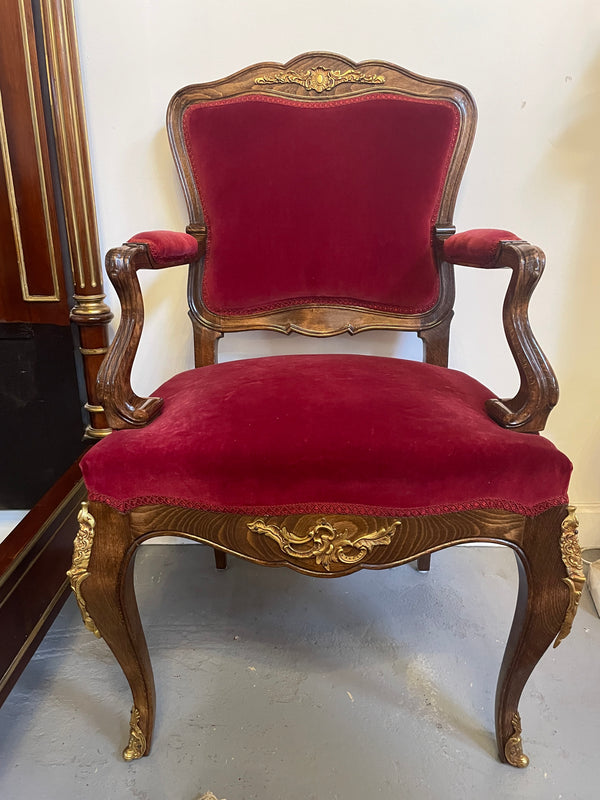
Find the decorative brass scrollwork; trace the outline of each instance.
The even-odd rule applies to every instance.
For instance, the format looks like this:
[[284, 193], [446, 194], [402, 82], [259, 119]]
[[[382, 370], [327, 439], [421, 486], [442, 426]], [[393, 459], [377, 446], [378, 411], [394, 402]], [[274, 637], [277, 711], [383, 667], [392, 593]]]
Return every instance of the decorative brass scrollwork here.
[[562, 532], [560, 543], [561, 555], [568, 574], [568, 578], [563, 578], [563, 582], [569, 587], [570, 593], [569, 604], [561, 627], [553, 646], [556, 648], [562, 640], [566, 638], [571, 631], [574, 618], [576, 614], [585, 581], [580, 545], [578, 539], [578, 523], [574, 506], [568, 506], [568, 513], [561, 526]]
[[101, 639], [101, 635], [87, 610], [85, 601], [81, 593], [81, 585], [90, 574], [87, 570], [91, 555], [94, 536], [95, 520], [88, 510], [88, 502], [83, 502], [77, 518], [79, 524], [79, 528], [74, 541], [74, 548], [72, 566], [67, 572], [73, 590], [86, 628], [92, 632], [97, 637]]
[[315, 91], [319, 93], [330, 90], [339, 84], [346, 83], [380, 84], [386, 83], [384, 75], [367, 74], [354, 69], [349, 69], [345, 71], [328, 69], [318, 67], [314, 69], [309, 69], [303, 74], [293, 71], [260, 76], [255, 79], [255, 83], [259, 85], [278, 83], [294, 83], [302, 86], [307, 90]]
[[515, 767], [524, 768], [528, 766], [529, 762], [529, 758], [523, 754], [521, 735], [522, 731], [520, 715], [517, 711], [511, 720], [513, 728], [513, 734], [507, 741], [505, 747], [505, 755], [508, 763]]
[[317, 524], [304, 534], [296, 535], [285, 527], [269, 524], [262, 518], [247, 524], [251, 531], [263, 534], [277, 542], [283, 552], [293, 557], [302, 559], [315, 558], [317, 565], [321, 565], [329, 572], [332, 563], [355, 564], [361, 561], [376, 546], [389, 544], [397, 527], [401, 525], [401, 520], [394, 521], [391, 526], [352, 538], [347, 527], [340, 531], [331, 523], [324, 519], [318, 520]]
[[139, 726], [140, 714], [139, 710], [133, 705], [131, 712], [130, 723], [130, 735], [128, 745], [123, 752], [123, 758], [128, 761], [138, 759], [142, 757], [146, 750], [146, 740], [144, 734]]

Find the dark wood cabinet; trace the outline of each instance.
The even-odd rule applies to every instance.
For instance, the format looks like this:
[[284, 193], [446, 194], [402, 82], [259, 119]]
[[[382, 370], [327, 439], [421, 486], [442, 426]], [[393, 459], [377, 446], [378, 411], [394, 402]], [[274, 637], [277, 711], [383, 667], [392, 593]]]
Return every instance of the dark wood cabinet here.
[[81, 453], [86, 425], [82, 411], [85, 399], [80, 396], [81, 360], [77, 358], [74, 326], [70, 322], [68, 297], [72, 294], [62, 206], [56, 189], [57, 163], [50, 158], [54, 150], [46, 75], [39, 68], [34, 8], [23, 0], [1, 0], [0, 51], [0, 336], [0, 446], [3, 456], [0, 463], [0, 508], [31, 508]]
[[0, 455], [0, 508], [29, 508], [33, 509], [0, 545], [0, 701], [5, 698], [68, 595], [67, 570], [70, 566], [77, 511], [85, 494], [77, 462], [82, 451], [110, 431], [95, 392], [96, 375], [107, 348], [107, 323], [112, 315], [103, 301], [101, 261], [99, 254], [78, 59], [72, 0], [0, 0]]

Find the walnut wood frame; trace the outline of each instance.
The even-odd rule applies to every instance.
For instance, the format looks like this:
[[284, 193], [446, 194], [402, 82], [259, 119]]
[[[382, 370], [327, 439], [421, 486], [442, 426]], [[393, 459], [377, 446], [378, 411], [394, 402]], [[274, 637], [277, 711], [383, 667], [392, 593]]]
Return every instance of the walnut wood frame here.
[[[378, 569], [397, 566], [452, 545], [469, 542], [492, 542], [507, 545], [515, 551], [519, 568], [519, 589], [516, 609], [499, 676], [496, 697], [496, 736], [500, 760], [521, 767], [528, 764], [514, 733], [519, 699], [528, 677], [549, 645], [562, 639], [572, 598], [560, 545], [568, 508], [562, 505], [530, 518], [504, 511], [467, 511], [423, 517], [388, 518], [343, 516], [343, 524], [373, 530], [400, 521], [399, 530], [387, 546], [375, 548], [357, 565], [337, 565], [330, 571], [314, 557], [301, 559], [285, 554], [272, 539], [251, 532], [255, 516], [226, 514], [163, 506], [148, 506], [123, 514], [101, 503], [90, 503], [88, 510], [96, 526], [85, 582], [78, 589], [85, 618], [106, 641], [119, 662], [130, 685], [138, 717], [136, 726], [143, 734], [143, 748], [138, 737], [136, 755], [131, 755], [132, 740], [126, 750], [126, 759], [149, 754], [155, 716], [155, 692], [151, 666], [133, 589], [133, 564], [138, 545], [153, 536], [178, 534], [266, 566], [286, 566], [305, 574], [323, 577], [345, 576], [361, 568]], [[341, 515], [269, 517], [269, 524], [294, 530], [300, 523], [329, 522], [340, 525]]]
[[[475, 103], [467, 90], [455, 84], [424, 78], [387, 62], [377, 61], [355, 62], [337, 55], [325, 53], [307, 53], [285, 64], [262, 63], [241, 71], [228, 78], [210, 83], [185, 87], [175, 94], [169, 105], [167, 116], [167, 127], [171, 146], [186, 199], [190, 220], [188, 232], [204, 238], [204, 219], [202, 206], [184, 140], [183, 117], [187, 108], [199, 102], [250, 94], [292, 98], [301, 103], [303, 99], [330, 101], [334, 99], [381, 93], [422, 97], [449, 101], [458, 108], [460, 120], [459, 130], [441, 199], [436, 225], [440, 240], [453, 233], [452, 218], [458, 190], [474, 137], [477, 116]], [[206, 308], [201, 295], [203, 259], [191, 264], [188, 293], [190, 312], [196, 336], [202, 337], [202, 327], [221, 333], [259, 329], [267, 329], [289, 334], [293, 332], [319, 337], [377, 329], [419, 331], [429, 330], [447, 322], [454, 302], [454, 283], [452, 267], [441, 260], [438, 249], [436, 253], [440, 278], [439, 298], [433, 308], [422, 314], [393, 314], [357, 306], [337, 305], [310, 306], [294, 304], [265, 313], [238, 315], [218, 315]], [[353, 71], [382, 76], [386, 82], [380, 86], [357, 83], [341, 83], [326, 93], [319, 94], [296, 83], [257, 84], [262, 77], [274, 72], [301, 72], [321, 67], [326, 70]]]
[[[186, 87], [175, 94], [168, 108], [167, 121], [169, 137], [191, 217], [188, 230], [199, 242], [198, 258], [189, 267], [188, 298], [194, 333], [196, 367], [216, 362], [218, 340], [226, 332], [266, 329], [288, 334], [294, 332], [319, 338], [376, 329], [415, 331], [423, 341], [425, 362], [447, 367], [449, 332], [455, 294], [453, 265], [443, 260], [441, 243], [455, 232], [452, 220], [458, 189], [474, 137], [476, 122], [476, 107], [469, 91], [455, 84], [421, 77], [388, 63], [376, 61], [355, 62], [328, 53], [305, 54], [285, 64], [261, 63], [220, 81]], [[182, 124], [185, 109], [197, 102], [252, 93], [316, 100], [315, 93], [295, 83], [266, 85], [256, 83], [257, 78], [274, 71], [300, 71], [319, 66], [325, 69], [373, 72], [385, 76], [384, 88], [348, 83], [338, 85], [322, 99], [362, 95], [381, 91], [442, 99], [456, 104], [462, 121], [442, 196], [434, 234], [440, 282], [439, 298], [431, 310], [418, 314], [393, 314], [356, 306], [326, 305], [320, 306], [292, 305], [266, 313], [218, 316], [204, 306], [200, 292], [206, 242], [203, 211], [185, 145]], [[504, 427], [533, 432], [543, 430], [549, 413], [558, 400], [557, 382], [550, 365], [531, 331], [528, 318], [529, 299], [543, 271], [545, 260], [542, 250], [528, 243], [507, 241], [500, 247], [493, 267], [511, 268], [513, 275], [505, 299], [503, 317], [505, 332], [521, 378], [520, 388], [514, 398], [489, 401], [488, 414]], [[136, 427], [147, 424], [161, 409], [159, 398], [137, 398], [130, 388], [130, 373], [141, 332], [143, 306], [135, 271], [142, 268], [156, 268], [145, 245], [127, 245], [109, 251], [106, 261], [107, 272], [124, 297], [122, 323], [99, 376], [98, 393], [112, 428]]]
[[[453, 233], [452, 216], [458, 187], [474, 134], [476, 111], [469, 93], [457, 85], [423, 78], [383, 62], [354, 62], [329, 54], [306, 54], [286, 64], [260, 64], [222, 81], [184, 88], [173, 97], [168, 114], [169, 135], [191, 215], [188, 230], [198, 240], [198, 259], [190, 266], [189, 303], [194, 332], [196, 366], [216, 363], [218, 340], [228, 331], [264, 329], [322, 337], [373, 329], [415, 330], [424, 342], [425, 361], [447, 367], [449, 330], [454, 298], [453, 266], [442, 259], [442, 242]], [[382, 74], [386, 77], [385, 91], [444, 98], [456, 104], [461, 114], [460, 132], [444, 191], [434, 236], [440, 277], [440, 295], [434, 307], [425, 314], [394, 315], [359, 307], [325, 306], [316, 308], [299, 305], [262, 314], [218, 316], [206, 309], [199, 294], [206, 240], [201, 206], [183, 144], [181, 123], [183, 111], [190, 103], [251, 92], [301, 98], [314, 94], [297, 84], [256, 85], [255, 78], [270, 72], [319, 68]], [[221, 554], [231, 553], [267, 566], [285, 565], [307, 574], [333, 578], [362, 568], [379, 569], [418, 560], [419, 567], [427, 569], [431, 552], [462, 542], [497, 542], [513, 548], [518, 558], [520, 579], [517, 607], [498, 682], [496, 706], [496, 732], [500, 759], [516, 766], [527, 766], [521, 747], [518, 701], [527, 678], [552, 640], [564, 638], [574, 615], [580, 578], [568, 566], [563, 553], [565, 520], [574, 519], [563, 505], [531, 518], [506, 511], [470, 511], [395, 519], [345, 515], [342, 522], [347, 528], [376, 530], [355, 563], [323, 564], [317, 552], [297, 557], [295, 550], [277, 541], [283, 532], [340, 525], [340, 516], [308, 515], [257, 520], [245, 515], [213, 513], [167, 506], [146, 506], [125, 514], [95, 501], [82, 513], [79, 555], [85, 562], [77, 588], [84, 619], [108, 641], [130, 684], [134, 700], [126, 759], [148, 754], [154, 722], [154, 690], [151, 667], [133, 590], [133, 561], [138, 544], [151, 536], [175, 533], [211, 545]], [[504, 326], [521, 378], [520, 390], [513, 399], [488, 401], [488, 412], [502, 426], [532, 433], [541, 430], [558, 394], [554, 374], [531, 332], [527, 312], [529, 299], [544, 267], [543, 252], [524, 241], [502, 241], [492, 267], [508, 267], [513, 273], [504, 303]], [[122, 304], [121, 324], [98, 376], [98, 392], [110, 425], [118, 429], [142, 427], [160, 413], [162, 399], [138, 397], [131, 388], [130, 375], [143, 324], [143, 303], [136, 270], [157, 267], [146, 245], [128, 243], [109, 252], [105, 264]], [[326, 96], [345, 97], [377, 91], [374, 87], [344, 82]]]

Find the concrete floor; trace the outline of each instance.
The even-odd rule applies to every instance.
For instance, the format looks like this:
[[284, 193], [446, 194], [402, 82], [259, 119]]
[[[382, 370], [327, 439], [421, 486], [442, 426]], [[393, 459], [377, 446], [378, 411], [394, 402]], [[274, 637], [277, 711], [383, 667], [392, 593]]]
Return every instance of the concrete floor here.
[[142, 547], [136, 569], [138, 594], [156, 676], [159, 709], [152, 755], [129, 765], [119, 758], [127, 737], [130, 698], [128, 687], [108, 648], [83, 628], [75, 603], [71, 598], [0, 712], [0, 797], [5, 800], [85, 798], [155, 800], [195, 800], [207, 790], [226, 800], [381, 800], [501, 798], [588, 800], [599, 797], [597, 764], [600, 747], [600, 622], [586, 593], [571, 637], [556, 650], [549, 650], [528, 683], [520, 706], [525, 752], [532, 758], [530, 768], [521, 771], [498, 763], [493, 736], [493, 704], [496, 678], [515, 600], [516, 570], [512, 553], [505, 548], [454, 548], [434, 556], [430, 574], [420, 574], [408, 566], [382, 572], [364, 571], [340, 580], [311, 579], [283, 569], [264, 569], [232, 558], [228, 572], [215, 572], [211, 551], [201, 546], [166, 545]]

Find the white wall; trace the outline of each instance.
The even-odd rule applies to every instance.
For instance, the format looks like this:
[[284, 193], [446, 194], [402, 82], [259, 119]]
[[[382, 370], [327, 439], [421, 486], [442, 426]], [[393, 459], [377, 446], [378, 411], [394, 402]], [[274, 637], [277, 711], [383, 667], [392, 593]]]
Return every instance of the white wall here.
[[[546, 434], [573, 459], [575, 466], [571, 496], [591, 521], [581, 537], [600, 545], [600, 257], [595, 245], [600, 225], [600, 4], [595, 0], [451, 0], [328, 0], [251, 0], [168, 0], [75, 0], [101, 244], [103, 252], [141, 230], [156, 228], [185, 229], [186, 215], [163, 125], [167, 102], [179, 86], [219, 78], [260, 60], [284, 61], [306, 50], [330, 50], [357, 60], [377, 58], [398, 63], [422, 74], [457, 81], [471, 88], [479, 108], [479, 129], [457, 208], [457, 227], [505, 227], [545, 248], [549, 264], [530, 311], [534, 330], [558, 373], [562, 394]], [[502, 395], [514, 393], [517, 376], [501, 331], [500, 306], [509, 274], [460, 269], [458, 276], [457, 316], [453, 326], [451, 365], [471, 373]], [[144, 276], [147, 322], [133, 381], [138, 393], [148, 393], [171, 374], [193, 365], [185, 296], [185, 267]], [[392, 334], [375, 333], [318, 342], [254, 332], [241, 343], [239, 334], [226, 337], [220, 351], [225, 357], [271, 353], [282, 348], [357, 349], [366, 352], [418, 354], [417, 344]], [[107, 300], [116, 312], [118, 303], [110, 290]]]

